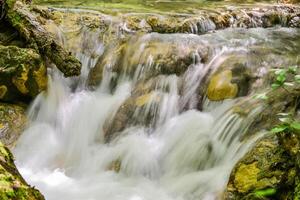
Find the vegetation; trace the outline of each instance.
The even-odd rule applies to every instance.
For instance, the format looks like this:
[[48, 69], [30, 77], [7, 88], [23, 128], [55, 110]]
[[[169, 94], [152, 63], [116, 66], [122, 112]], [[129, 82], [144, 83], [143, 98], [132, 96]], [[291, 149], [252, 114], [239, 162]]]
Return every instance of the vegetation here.
[[[296, 87], [300, 86], [300, 78], [298, 66], [292, 66], [294, 67], [289, 67], [286, 69], [277, 69], [273, 70], [275, 75], [275, 80], [272, 84], [272, 89], [275, 90], [282, 88], [288, 92], [289, 94], [290, 92], [290, 87]], [[299, 97], [297, 97], [294, 103], [293, 109], [288, 113], [279, 113], [277, 114], [279, 118], [280, 123], [274, 127], [271, 131], [273, 133], [289, 132], [293, 132], [300, 133], [300, 122], [296, 119], [297, 111], [299, 103]]]

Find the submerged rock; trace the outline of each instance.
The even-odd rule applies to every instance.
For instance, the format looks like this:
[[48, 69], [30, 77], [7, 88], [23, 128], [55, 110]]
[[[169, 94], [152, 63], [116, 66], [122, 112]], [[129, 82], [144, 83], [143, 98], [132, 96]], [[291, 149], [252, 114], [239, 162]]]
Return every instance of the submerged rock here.
[[115, 114], [112, 119], [105, 122], [104, 129], [104, 134], [105, 142], [108, 142], [120, 135], [123, 130], [130, 125], [140, 125], [149, 126], [153, 125], [155, 118], [156, 112], [158, 109], [159, 103], [161, 99], [159, 95], [153, 91], [148, 93], [136, 95], [129, 98], [122, 104]]
[[232, 71], [228, 70], [226, 70], [217, 74], [212, 77], [208, 86], [207, 95], [208, 98], [213, 101], [218, 101], [226, 99], [235, 98], [238, 92], [238, 88], [237, 84], [232, 83]]
[[13, 46], [0, 46], [0, 100], [9, 102], [26, 99], [34, 97], [42, 91], [46, 89], [47, 85], [47, 80], [46, 67], [41, 58], [34, 50], [30, 49], [20, 48]]
[[7, 147], [12, 148], [22, 132], [25, 128], [27, 122], [27, 118], [25, 114], [25, 107], [17, 105], [10, 104], [0, 103], [0, 141], [4, 143]]
[[113, 45], [105, 51], [94, 68], [90, 71], [89, 78], [89, 85], [98, 85], [102, 79], [103, 73], [110, 72], [116, 73], [119, 76], [123, 75], [133, 77], [135, 81], [143, 79], [147, 80], [148, 79], [162, 74], [165, 75], [169, 75], [173, 74], [180, 75], [186, 71], [190, 65], [196, 62], [206, 62], [209, 52], [207, 45], [197, 36], [177, 34], [162, 34], [152, 33], [139, 36], [133, 36], [130, 40], [117, 43]]
[[3, 200], [44, 200], [43, 196], [39, 191], [32, 187], [27, 184], [18, 171], [14, 163], [14, 159], [13, 156], [9, 150], [0, 142], [0, 199]]

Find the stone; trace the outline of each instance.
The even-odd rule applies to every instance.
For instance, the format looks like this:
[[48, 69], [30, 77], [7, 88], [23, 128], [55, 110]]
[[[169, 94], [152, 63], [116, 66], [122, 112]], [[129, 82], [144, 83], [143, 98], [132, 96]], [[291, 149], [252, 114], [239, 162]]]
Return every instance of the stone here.
[[[290, 142], [294, 138], [290, 134], [278, 136], [275, 134], [269, 134], [257, 142], [253, 149], [246, 154], [238, 163], [232, 172], [223, 200], [224, 199], [228, 200], [233, 199], [257, 199], [255, 192], [261, 190], [272, 188], [277, 192], [271, 197], [278, 200], [283, 198], [279, 198], [284, 194], [287, 194], [289, 190], [293, 193], [295, 174], [295, 170], [298, 170], [295, 163], [296, 157], [292, 154], [290, 154], [290, 147], [284, 145], [285, 142]], [[297, 135], [297, 141], [299, 144], [299, 138]], [[299, 151], [299, 145], [297, 147]]]
[[46, 89], [47, 85], [47, 72], [46, 67], [39, 54], [37, 54], [34, 50], [30, 49], [20, 48], [13, 46], [0, 46], [0, 100], [10, 102], [24, 100], [33, 98], [41, 92]]
[[[161, 99], [159, 95], [152, 91], [152, 92], [135, 96], [128, 98], [120, 107], [116, 113], [111, 120], [106, 121], [104, 125], [104, 134], [105, 142], [109, 142], [119, 136], [124, 129], [130, 125], [138, 125], [151, 126], [151, 121], [154, 117], [156, 108], [151, 110], [147, 112], [145, 108], [151, 104], [151, 108], [152, 107], [158, 106]], [[136, 114], [137, 111], [140, 114]]]
[[231, 99], [236, 97], [238, 92], [238, 88], [237, 84], [231, 82], [232, 80], [232, 71], [228, 70], [226, 70], [212, 76], [212, 77], [209, 83], [207, 91], [207, 96], [210, 100], [215, 101], [219, 101], [227, 99]]
[[7, 20], [14, 29], [17, 30], [21, 37], [26, 41], [27, 45], [36, 50], [40, 54], [50, 59], [56, 66], [66, 77], [79, 75], [81, 72], [81, 63], [69, 52], [64, 49], [55, 39], [51, 34], [47, 32], [41, 24], [37, 17], [30, 10], [29, 6], [25, 4], [21, 1], [13, 0], [6, 0], [7, 14]]
[[10, 148], [14, 147], [16, 142], [21, 134], [25, 128], [27, 123], [27, 119], [25, 111], [26, 111], [26, 107], [18, 105], [8, 104], [4, 103], [0, 103], [0, 141], [6, 146]]
[[182, 75], [192, 63], [194, 65], [195, 59], [199, 59], [199, 62], [206, 62], [209, 52], [209, 48], [198, 36], [188, 35], [164, 34], [150, 33], [152, 34], [138, 35], [131, 38], [131, 39], [112, 44], [103, 54], [94, 68], [90, 71], [89, 78], [89, 85], [94, 86], [99, 85], [102, 79], [103, 73], [108, 72], [114, 72], [118, 77], [124, 75], [133, 77], [137, 80], [146, 80], [159, 75], [168, 75], [175, 74], [178, 76]]
[[37, 190], [26, 183], [24, 179], [22, 178], [15, 165], [13, 156], [9, 150], [0, 142], [0, 199], [3, 200], [44, 200], [44, 198], [42, 194]]

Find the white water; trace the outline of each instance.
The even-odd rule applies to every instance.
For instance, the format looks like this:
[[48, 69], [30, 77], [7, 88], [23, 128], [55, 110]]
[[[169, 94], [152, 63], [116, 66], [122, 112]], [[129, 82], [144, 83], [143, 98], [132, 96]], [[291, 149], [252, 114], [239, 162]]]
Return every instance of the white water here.
[[[103, 127], [106, 120], [112, 116], [130, 95], [136, 81], [131, 79], [122, 79], [113, 93], [108, 92], [107, 85], [104, 81], [98, 90], [92, 91], [83, 88], [83, 84], [78, 84], [77, 90], [71, 89], [74, 82], [85, 83], [86, 73], [78, 80], [66, 80], [56, 71], [51, 72], [47, 94], [41, 94], [34, 102], [28, 113], [32, 123], [22, 135], [14, 152], [16, 156], [18, 168], [27, 181], [38, 188], [45, 196], [47, 200], [145, 200], [194, 200], [199, 199], [208, 200], [219, 199], [228, 179], [230, 172], [234, 165], [249, 148], [258, 137], [249, 139], [247, 143], [240, 140], [255, 117], [261, 110], [261, 108], [254, 109], [247, 118], [241, 118], [230, 110], [237, 100], [228, 100], [215, 104], [205, 101], [203, 112], [195, 110], [197, 102], [195, 85], [205, 74], [207, 67], [211, 67], [223, 59], [222, 54], [232, 50], [223, 48], [215, 53], [211, 61], [205, 66], [195, 62], [184, 76], [185, 85], [183, 94], [178, 94], [178, 77], [174, 75], [170, 76], [157, 83], [155, 93], [162, 95], [162, 99], [158, 106], [153, 106], [153, 100], [148, 104], [144, 110], [135, 110], [135, 117], [143, 117], [148, 112], [155, 113], [151, 129], [144, 125], [128, 126], [119, 137], [108, 144], [104, 144], [104, 136]], [[88, 55], [76, 54], [83, 62], [84, 67], [83, 72], [95, 64], [94, 60], [89, 60]], [[121, 161], [120, 172], [111, 171], [111, 166], [116, 161]], [[101, 54], [102, 44], [96, 44], [94, 50]]]
[[[40, 96], [36, 101], [30, 112], [33, 122], [23, 135], [15, 151], [20, 171], [25, 178], [31, 184], [37, 186], [48, 200], [94, 200], [108, 199], [112, 200], [125, 199], [132, 200], [149, 199], [190, 199], [215, 197], [216, 193], [221, 192], [228, 177], [230, 169], [240, 156], [247, 150], [248, 145], [239, 142], [237, 138], [232, 140], [232, 135], [236, 130], [241, 128], [243, 120], [228, 113], [222, 116], [226, 109], [230, 107], [231, 101], [208, 113], [191, 110], [171, 118], [157, 128], [149, 135], [143, 127], [133, 127], [128, 130], [129, 134], [110, 144], [104, 144], [101, 128], [108, 114], [115, 111], [123, 100], [130, 94], [130, 83], [122, 83], [114, 94], [84, 91], [72, 93], [68, 90], [61, 77], [53, 76], [47, 97]], [[119, 173], [107, 170], [114, 160], [122, 160], [121, 169]], [[224, 133], [226, 124], [230, 124], [228, 132]]]

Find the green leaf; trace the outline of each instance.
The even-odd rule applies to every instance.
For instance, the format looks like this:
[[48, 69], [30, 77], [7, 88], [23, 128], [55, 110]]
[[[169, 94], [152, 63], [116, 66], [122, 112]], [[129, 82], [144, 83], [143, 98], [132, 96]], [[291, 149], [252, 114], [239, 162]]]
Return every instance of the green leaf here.
[[300, 123], [298, 122], [294, 122], [290, 124], [290, 127], [298, 131], [300, 130]]
[[273, 83], [271, 86], [273, 90], [277, 89], [283, 85], [277, 83]]
[[276, 75], [285, 75], [286, 74], [286, 70], [284, 69], [276, 69], [275, 72]]
[[297, 71], [297, 66], [290, 66], [288, 69], [289, 72], [292, 73], [296, 73]]
[[278, 126], [273, 128], [272, 130], [271, 128], [271, 133], [279, 133], [285, 131], [288, 127], [289, 126], [285, 126], [281, 125], [283, 126]]
[[285, 83], [284, 82], [286, 79], [286, 75], [285, 74], [281, 74], [277, 76], [276, 80], [281, 83]]
[[272, 188], [268, 188], [270, 189], [267, 189], [255, 191], [255, 195], [258, 197], [266, 197], [274, 195], [277, 191], [275, 190], [277, 189]]
[[295, 75], [295, 77], [294, 78], [297, 83], [300, 83], [300, 75]]

